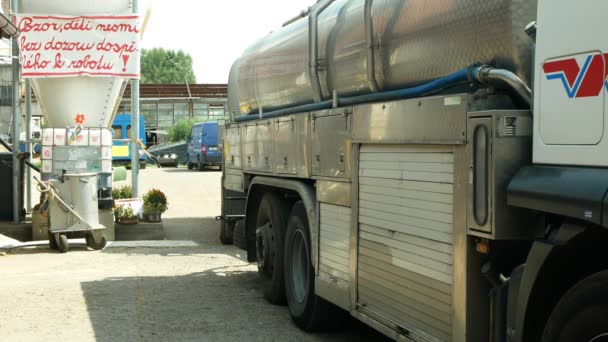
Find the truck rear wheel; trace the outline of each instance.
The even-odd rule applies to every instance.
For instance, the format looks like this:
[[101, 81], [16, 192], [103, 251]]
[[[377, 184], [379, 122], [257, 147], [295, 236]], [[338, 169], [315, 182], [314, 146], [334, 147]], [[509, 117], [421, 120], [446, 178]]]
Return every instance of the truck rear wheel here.
[[347, 317], [347, 313], [315, 294], [314, 285], [314, 271], [311, 259], [310, 231], [305, 208], [300, 200], [294, 206], [288, 219], [285, 248], [285, 289], [290, 314], [297, 326], [306, 331], [317, 331], [331, 328], [338, 328]]
[[285, 304], [285, 292], [283, 272], [283, 262], [284, 240], [288, 210], [285, 202], [277, 194], [271, 193], [266, 193], [262, 198], [257, 214], [256, 245], [256, 251], [258, 267], [258, 272], [262, 280], [263, 291], [265, 299], [272, 304]]
[[594, 274], [582, 280], [569, 290], [561, 299], [551, 314], [543, 333], [542, 342], [564, 342], [569, 341], [602, 342], [608, 341], [608, 271], [603, 271]]

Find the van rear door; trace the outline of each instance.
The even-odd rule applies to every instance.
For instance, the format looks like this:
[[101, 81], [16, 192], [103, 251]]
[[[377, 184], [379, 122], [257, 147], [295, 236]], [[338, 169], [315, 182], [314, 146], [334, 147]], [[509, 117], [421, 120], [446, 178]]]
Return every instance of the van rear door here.
[[207, 152], [206, 159], [207, 162], [221, 162], [221, 152], [218, 145], [218, 126], [216, 122], [212, 122], [203, 124], [203, 132], [202, 136], [203, 140], [203, 143], [206, 147]]

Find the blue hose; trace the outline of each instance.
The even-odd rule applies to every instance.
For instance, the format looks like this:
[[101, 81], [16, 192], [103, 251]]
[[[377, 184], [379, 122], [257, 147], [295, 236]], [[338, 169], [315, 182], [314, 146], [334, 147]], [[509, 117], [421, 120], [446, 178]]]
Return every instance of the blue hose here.
[[[390, 101], [400, 99], [405, 99], [424, 96], [436, 93], [441, 90], [467, 81], [471, 81], [471, 75], [475, 75], [477, 70], [482, 67], [477, 66], [473, 67], [468, 67], [446, 76], [416, 87], [402, 89], [377, 93], [368, 94], [350, 97], [338, 98], [338, 106], [346, 106], [383, 101]], [[326, 100], [326, 101], [298, 106], [274, 111], [262, 114], [261, 119], [271, 118], [304, 112], [309, 112], [327, 109], [331, 109], [333, 105], [333, 100]], [[235, 118], [235, 122], [243, 122], [252, 121], [260, 119], [260, 115], [251, 114], [245, 115]]]

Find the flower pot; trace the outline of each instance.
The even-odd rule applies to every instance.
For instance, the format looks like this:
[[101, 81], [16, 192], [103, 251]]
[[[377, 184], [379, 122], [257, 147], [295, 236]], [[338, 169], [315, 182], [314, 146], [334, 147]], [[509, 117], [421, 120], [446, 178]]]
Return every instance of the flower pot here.
[[120, 224], [127, 225], [133, 225], [138, 223], [138, 218], [136, 217], [127, 218], [123, 217], [119, 217], [118, 219], [118, 223]]
[[150, 212], [152, 213], [147, 213], [147, 218], [149, 222], [161, 222], [161, 213], [159, 212]]

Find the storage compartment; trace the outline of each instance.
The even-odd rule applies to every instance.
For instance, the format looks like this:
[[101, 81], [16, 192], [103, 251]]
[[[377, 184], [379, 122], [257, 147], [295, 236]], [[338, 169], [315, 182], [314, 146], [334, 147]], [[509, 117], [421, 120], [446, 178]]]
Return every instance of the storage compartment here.
[[314, 176], [335, 177], [350, 177], [351, 139], [351, 116], [347, 110], [342, 110], [338, 111], [325, 111], [313, 114], [312, 123], [312, 132], [311, 136], [312, 140], [312, 173]]
[[359, 206], [358, 295], [358, 304], [362, 312], [401, 332], [406, 331], [413, 340], [452, 340], [452, 294], [454, 279], [453, 269], [454, 195], [455, 169], [454, 150], [451, 146], [397, 145], [362, 145], [359, 157]]
[[494, 239], [511, 239], [532, 238], [534, 232], [526, 226], [526, 222], [530, 222], [527, 212], [521, 209], [507, 206], [506, 191], [510, 180], [521, 167], [531, 163], [531, 132], [532, 122], [530, 113], [526, 111], [491, 111], [470, 113], [468, 125], [468, 155], [469, 165], [467, 205], [469, 234]]
[[240, 169], [242, 165], [241, 154], [241, 145], [240, 147], [241, 138], [239, 128], [238, 126], [233, 126], [226, 129], [225, 132], [226, 132], [224, 140], [224, 157], [225, 159], [224, 164], [226, 168], [231, 168]]
[[296, 168], [297, 152], [296, 125], [295, 116], [290, 117], [277, 120], [275, 124], [276, 129], [275, 134], [275, 163], [276, 161], [275, 169], [276, 173], [283, 174], [296, 174]]

